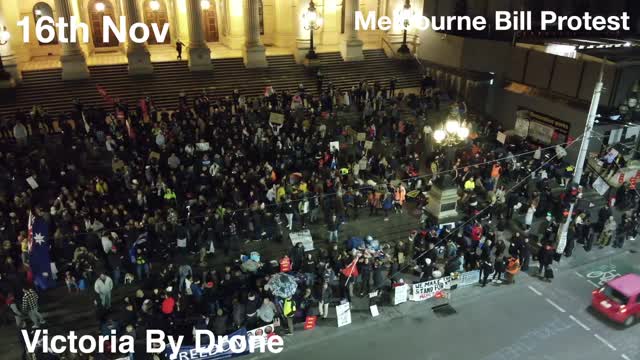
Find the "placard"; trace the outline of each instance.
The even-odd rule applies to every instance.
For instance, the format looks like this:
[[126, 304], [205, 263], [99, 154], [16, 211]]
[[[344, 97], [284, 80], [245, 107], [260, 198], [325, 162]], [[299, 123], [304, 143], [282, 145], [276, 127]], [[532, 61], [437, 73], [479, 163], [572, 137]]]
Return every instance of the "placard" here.
[[302, 243], [304, 248], [306, 252], [314, 250], [314, 245], [311, 233], [309, 229], [307, 229], [297, 232], [293, 232], [289, 234], [293, 247], [298, 243]]
[[394, 290], [393, 305], [397, 305], [406, 302], [408, 299], [409, 285], [405, 284], [394, 288]]
[[497, 141], [503, 144], [505, 144], [507, 136], [506, 135], [504, 132], [498, 132], [497, 137]]
[[339, 141], [333, 141], [329, 143], [329, 148], [331, 153], [339, 151], [340, 147], [340, 145]]
[[305, 320], [304, 326], [304, 330], [312, 330], [315, 328], [317, 321], [317, 316], [307, 316]]
[[421, 301], [429, 299], [435, 296], [436, 293], [442, 290], [446, 289], [450, 289], [451, 283], [451, 279], [448, 275], [447, 277], [432, 280], [415, 284], [413, 284], [412, 289], [411, 301]]
[[284, 123], [285, 118], [283, 114], [282, 114], [271, 112], [270, 115], [269, 121], [274, 124], [281, 125]]
[[344, 303], [346, 304], [336, 305], [337, 323], [338, 327], [346, 326], [347, 325], [351, 324], [351, 317], [350, 304], [348, 303]]
[[594, 182], [592, 185], [593, 189], [596, 190], [602, 197], [608, 191], [610, 187], [608, 183], [601, 177], [599, 176]]
[[357, 133], [357, 141], [362, 142], [360, 141], [365, 141], [366, 139], [366, 133]]
[[528, 135], [529, 129], [529, 120], [523, 117], [517, 117], [514, 129], [515, 134], [525, 139]]
[[364, 149], [369, 150], [373, 148], [373, 143], [374, 142], [366, 140], [364, 145]]
[[372, 315], [372, 317], [376, 317], [379, 316], [379, 311], [377, 305], [373, 305], [371, 306], [370, 307], [370, 311]]
[[210, 150], [210, 146], [209, 142], [202, 142], [200, 143], [196, 143], [196, 150], [201, 152], [205, 151], [209, 151]]
[[474, 270], [466, 272], [460, 273], [459, 273], [457, 279], [452, 282], [457, 285], [457, 288], [460, 288], [472, 285], [476, 283], [478, 283], [480, 276], [480, 270]]
[[33, 176], [31, 176], [26, 179], [26, 180], [30, 187], [34, 190], [38, 188], [39, 186], [37, 182]]

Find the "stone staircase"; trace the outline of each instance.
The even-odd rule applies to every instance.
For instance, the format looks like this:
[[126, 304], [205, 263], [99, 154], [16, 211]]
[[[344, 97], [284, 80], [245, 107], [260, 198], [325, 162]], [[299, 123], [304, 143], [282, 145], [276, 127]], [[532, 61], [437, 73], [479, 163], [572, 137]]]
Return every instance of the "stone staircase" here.
[[[187, 61], [174, 61], [154, 63], [154, 72], [152, 76], [138, 77], [129, 77], [126, 64], [90, 67], [91, 79], [71, 82], [61, 82], [61, 69], [57, 69], [23, 72], [23, 83], [15, 90], [0, 95], [0, 115], [14, 114], [16, 110], [28, 110], [35, 104], [41, 104], [47, 112], [55, 114], [70, 111], [72, 98], [78, 97], [85, 105], [106, 106], [106, 103], [95, 87], [98, 85], [105, 89], [112, 98], [119, 98], [125, 101], [131, 106], [144, 96], [152, 96], [158, 108], [168, 108], [176, 105], [179, 92], [184, 90], [188, 95], [196, 94], [206, 88], [210, 98], [229, 96], [234, 89], [239, 89], [242, 94], [252, 96], [262, 94], [266, 85], [272, 85], [277, 91], [286, 90], [295, 90], [300, 82], [310, 91], [315, 91], [315, 71], [307, 70], [304, 66], [296, 64], [292, 55], [268, 57], [269, 67], [264, 69], [246, 69], [241, 58], [216, 59], [212, 60], [214, 71], [202, 73], [190, 73]], [[419, 65], [414, 61], [398, 61], [387, 58], [382, 50], [366, 50], [364, 62], [350, 63], [343, 62], [338, 52], [320, 54], [321, 68], [327, 81], [332, 81], [339, 88], [349, 87], [364, 79], [371, 81], [379, 80], [386, 84], [394, 75], [398, 80], [398, 88], [419, 86]]]

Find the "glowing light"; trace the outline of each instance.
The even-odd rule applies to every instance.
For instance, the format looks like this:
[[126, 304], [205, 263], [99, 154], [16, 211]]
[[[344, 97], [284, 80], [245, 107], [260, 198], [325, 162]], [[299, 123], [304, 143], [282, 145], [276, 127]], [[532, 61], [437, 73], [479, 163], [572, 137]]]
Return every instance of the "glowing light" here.
[[458, 121], [454, 120], [448, 120], [445, 125], [445, 128], [448, 133], [452, 134], [456, 134], [458, 131], [460, 127], [460, 125]]
[[42, 15], [42, 10], [38, 8], [34, 10], [34, 12], [37, 17], [43, 16]]
[[460, 127], [458, 130], [458, 135], [461, 139], [465, 139], [469, 136], [470, 132], [470, 130], [466, 127]]
[[149, 6], [152, 11], [156, 11], [160, 10], [161, 6], [160, 2], [156, 0], [152, 0], [149, 4]]
[[104, 12], [106, 8], [105, 4], [101, 2], [97, 2], [96, 4], [95, 2], [95, 8], [97, 12]]
[[625, 42], [624, 47], [630, 47], [632, 44], [629, 42]]
[[440, 143], [441, 142], [446, 138], [446, 134], [443, 130], [439, 129], [434, 132], [433, 136], [436, 142]]
[[201, 3], [201, 8], [204, 10], [209, 10], [211, 6], [210, 1], [206, 0], [202, 0]]

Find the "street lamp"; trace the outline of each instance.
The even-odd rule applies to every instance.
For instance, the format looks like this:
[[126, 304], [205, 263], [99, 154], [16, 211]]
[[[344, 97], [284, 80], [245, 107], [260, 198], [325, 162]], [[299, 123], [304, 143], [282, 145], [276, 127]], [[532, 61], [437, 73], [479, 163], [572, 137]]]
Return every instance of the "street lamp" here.
[[[0, 32], [0, 46], [2, 46], [6, 45], [9, 41], [10, 37], [10, 33], [8, 31], [6, 26], [2, 26], [2, 28]], [[5, 71], [2, 59], [2, 55], [0, 52], [0, 80], [5, 80], [10, 78], [10, 74], [9, 73]]]
[[95, 8], [97, 12], [104, 12], [106, 7], [104, 3], [102, 2], [99, 2], [95, 3]]
[[318, 14], [315, 7], [313, 0], [311, 0], [309, 4], [308, 10], [304, 12], [302, 17], [303, 21], [304, 29], [310, 31], [310, 47], [308, 52], [306, 56], [307, 59], [317, 59], [317, 55], [314, 49], [314, 31], [317, 31], [322, 25], [322, 18]]
[[[442, 129], [435, 130], [433, 134], [433, 138], [436, 143], [443, 147], [446, 163], [445, 170], [449, 170], [454, 166], [455, 158], [455, 146], [469, 137], [470, 130], [466, 124], [460, 120], [459, 115], [451, 115], [445, 122]], [[451, 184], [451, 178], [448, 172], [441, 178], [442, 180], [441, 184]]]
[[410, 50], [407, 44], [407, 35], [408, 29], [410, 25], [410, 20], [414, 14], [413, 10], [411, 8], [410, 0], [405, 0], [403, 8], [399, 11], [399, 15], [403, 22], [403, 40], [402, 44], [398, 50], [398, 53], [401, 54], [406, 55], [410, 53]]
[[210, 1], [206, 0], [202, 0], [201, 2], [201, 6], [202, 10], [209, 10], [211, 6]]
[[159, 10], [161, 6], [160, 2], [157, 0], [152, 0], [149, 4], [149, 6], [150, 10], [155, 12]]

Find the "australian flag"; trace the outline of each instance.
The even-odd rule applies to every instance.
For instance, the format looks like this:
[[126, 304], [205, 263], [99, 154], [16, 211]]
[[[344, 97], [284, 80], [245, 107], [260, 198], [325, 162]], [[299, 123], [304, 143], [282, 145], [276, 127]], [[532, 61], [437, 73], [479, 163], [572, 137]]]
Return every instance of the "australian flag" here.
[[50, 256], [49, 231], [47, 222], [41, 217], [30, 217], [29, 231], [30, 237], [30, 264], [34, 283], [38, 289], [46, 290], [54, 285]]

